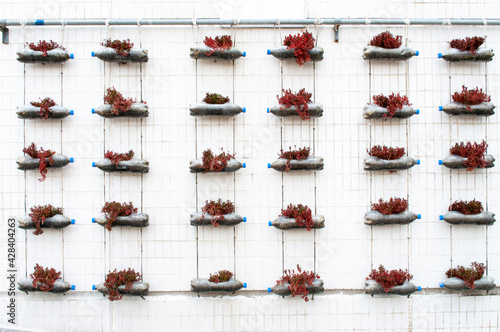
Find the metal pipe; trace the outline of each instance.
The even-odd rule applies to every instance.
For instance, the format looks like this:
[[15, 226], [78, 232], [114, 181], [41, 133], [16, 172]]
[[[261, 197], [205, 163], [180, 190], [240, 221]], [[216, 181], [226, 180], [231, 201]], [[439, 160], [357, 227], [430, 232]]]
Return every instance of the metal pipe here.
[[482, 19], [478, 18], [472, 19], [433, 19], [417, 18], [413, 19], [393, 18], [388, 19], [372, 18], [336, 18], [314, 19], [222, 19], [214, 18], [215, 19], [108, 19], [66, 19], [34, 20], [4, 19], [0, 20], [0, 26], [20, 26], [24, 25], [29, 26], [37, 25], [56, 26], [64, 25], [69, 26], [103, 26], [107, 24], [112, 25], [135, 25], [139, 24], [144, 26], [151, 25], [214, 25], [251, 26], [275, 26], [320, 25], [500, 25], [500, 19]]

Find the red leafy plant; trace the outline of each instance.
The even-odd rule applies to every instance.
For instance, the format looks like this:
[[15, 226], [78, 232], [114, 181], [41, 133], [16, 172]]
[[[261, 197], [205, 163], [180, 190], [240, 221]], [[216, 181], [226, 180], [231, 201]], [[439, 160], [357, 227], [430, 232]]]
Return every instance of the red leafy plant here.
[[396, 148], [391, 147], [376, 145], [377, 146], [373, 146], [371, 150], [367, 150], [367, 153], [371, 156], [386, 160], [395, 160], [400, 158], [405, 155], [405, 148], [394, 147]]
[[462, 86], [462, 92], [455, 92], [452, 96], [453, 101], [460, 103], [465, 104], [468, 111], [471, 111], [471, 105], [476, 105], [480, 104], [484, 102], [490, 102], [492, 98], [477, 87], [474, 89], [469, 90], [464, 86]]
[[216, 50], [220, 51], [229, 50], [233, 45], [233, 43], [230, 35], [224, 35], [222, 36], [216, 36], [215, 38], [209, 37], [205, 37], [204, 42], [204, 44], [212, 49], [212, 50], [206, 53], [207, 57], [213, 54]]
[[464, 142], [457, 143], [450, 149], [450, 153], [461, 157], [468, 158], [462, 163], [467, 167], [467, 171], [471, 171], [477, 167], [484, 168], [486, 167], [485, 155], [487, 147], [488, 146], [484, 140], [479, 144], [476, 142], [472, 143], [468, 141], [465, 145]]
[[389, 292], [389, 290], [395, 286], [403, 285], [404, 282], [412, 279], [414, 277], [406, 270], [393, 270], [389, 271], [385, 269], [383, 265], [380, 265], [378, 270], [372, 269], [371, 274], [365, 279], [369, 280], [373, 280], [377, 282], [381, 286], [382, 286], [385, 292]]
[[33, 280], [32, 286], [35, 288], [45, 292], [52, 290], [56, 280], [60, 278], [61, 272], [57, 272], [54, 268], [44, 268], [38, 264], [34, 268], [34, 272], [30, 276]]
[[407, 200], [403, 198], [392, 197], [388, 201], [384, 201], [381, 197], [377, 203], [372, 203], [372, 210], [377, 211], [385, 215], [389, 215], [402, 213], [407, 210], [408, 206]]
[[293, 50], [296, 58], [296, 62], [300, 65], [302, 65], [306, 62], [312, 60], [308, 52], [314, 48], [314, 44], [315, 40], [312, 36], [312, 33], [310, 33], [306, 30], [307, 31], [302, 31], [302, 34], [293, 35], [291, 34], [284, 39], [283, 45], [287, 47], [288, 50]]
[[221, 149], [222, 152], [218, 155], [214, 155], [210, 148], [206, 150], [204, 152], [203, 150], [202, 159], [204, 171], [203, 174], [210, 172], [220, 172], [226, 167], [229, 160], [234, 158], [235, 154], [226, 153]]
[[32, 142], [31, 145], [24, 149], [22, 151], [32, 158], [39, 158], [40, 163], [39, 168], [40, 173], [42, 177], [39, 181], [41, 182], [46, 179], [47, 169], [47, 165], [54, 165], [54, 161], [52, 157], [55, 153], [54, 151], [50, 150], [45, 150], [41, 147], [38, 151], [34, 142]]
[[214, 283], [225, 282], [229, 281], [232, 278], [233, 274], [233, 273], [227, 270], [219, 270], [218, 272], [212, 275], [213, 274], [210, 274], [209, 281]]
[[113, 87], [107, 89], [106, 95], [104, 97], [104, 103], [112, 105], [112, 111], [111, 109], [112, 114], [119, 115], [120, 112], [125, 112], [129, 110], [134, 102], [137, 102], [131, 98], [124, 98], [122, 94]]
[[455, 211], [461, 213], [465, 215], [473, 215], [481, 213], [483, 210], [482, 202], [474, 200], [468, 201], [458, 200], [451, 204], [449, 208], [449, 211]]
[[305, 226], [308, 232], [314, 227], [314, 223], [312, 219], [312, 213], [310, 208], [306, 205], [299, 204], [297, 205], [289, 204], [286, 209], [281, 209], [281, 216], [288, 218], [294, 218], [296, 223], [298, 223], [301, 227]]
[[111, 227], [112, 223], [116, 220], [116, 217], [123, 216], [129, 216], [134, 213], [137, 213], [138, 209], [133, 206], [132, 202], [127, 203], [125, 202], [122, 204], [113, 200], [112, 202], [106, 202], [104, 206], [100, 212], [106, 213], [106, 219], [107, 223], [105, 227], [108, 231], [112, 231]]
[[402, 36], [398, 36], [394, 37], [388, 30], [377, 35], [370, 41], [369, 45], [383, 48], [388, 49], [394, 49], [399, 48], [402, 44]]
[[214, 217], [211, 222], [214, 227], [220, 226], [219, 222], [224, 219], [225, 214], [233, 213], [235, 210], [234, 204], [228, 200], [223, 202], [220, 198], [216, 201], [205, 201], [205, 205], [202, 209], [202, 212], [206, 213]]
[[127, 161], [132, 159], [134, 155], [134, 151], [130, 150], [126, 153], [116, 153], [112, 151], [108, 150], [105, 154], [103, 158], [110, 159], [113, 164], [117, 166], [120, 161]]
[[40, 40], [37, 44], [33, 43], [26, 43], [27, 46], [32, 50], [37, 51], [41, 51], [44, 57], [48, 55], [47, 52], [51, 50], [59, 48], [65, 50], [67, 50], [65, 48], [61, 46], [57, 43], [51, 40], [48, 42], [44, 40]]
[[293, 270], [285, 270], [283, 275], [277, 282], [278, 285], [287, 285], [291, 293], [292, 297], [299, 296], [307, 302], [310, 300], [307, 296], [309, 292], [306, 287], [307, 285], [312, 286], [315, 279], [319, 279], [321, 277], [312, 271], [302, 271], [299, 265], [297, 265], [298, 273]]
[[306, 120], [310, 118], [308, 103], [312, 102], [311, 101], [312, 94], [305, 91], [305, 89], [301, 89], [298, 93], [292, 93], [290, 89], [281, 91], [285, 94], [281, 97], [277, 96], [278, 103], [285, 106], [279, 109], [284, 109], [292, 106], [296, 107], [298, 113], [302, 120]]
[[458, 49], [462, 51], [467, 51], [474, 55], [476, 54], [476, 50], [484, 43], [485, 39], [486, 38], [474, 36], [476, 37], [467, 37], [464, 39], [453, 39], [450, 43], [450, 47], [453, 48]]
[[486, 266], [482, 263], [472, 262], [470, 268], [466, 268], [463, 266], [457, 266], [456, 268], [450, 269], [445, 273], [448, 278], [456, 277], [464, 281], [465, 285], [470, 289], [475, 289], [474, 282], [477, 280], [481, 279], [486, 271]]
[[281, 149], [280, 153], [278, 153], [280, 159], [287, 159], [286, 167], [285, 168], [285, 172], [287, 172], [291, 169], [290, 166], [290, 162], [292, 159], [295, 160], [302, 160], [308, 158], [310, 153], [310, 148], [308, 147], [300, 148], [297, 150], [291, 150], [291, 146], [290, 146], [288, 151], [283, 151], [283, 149]]
[[216, 93], [206, 93], [206, 95], [202, 102], [204, 102], [208, 104], [224, 104], [230, 101], [229, 97], [225, 97], [220, 94]]
[[40, 98], [40, 102], [30, 102], [31, 105], [36, 107], [40, 107], [40, 111], [36, 112], [44, 119], [47, 119], [52, 110], [49, 108], [56, 105], [53, 99], [47, 97], [43, 99]]
[[101, 44], [102, 46], [111, 48], [115, 50], [117, 54], [123, 56], [127, 56], [134, 45], [134, 44], [130, 42], [130, 39], [124, 40], [123, 41], [117, 40], [105, 39]]
[[111, 271], [107, 274], [106, 279], [104, 285], [107, 289], [108, 298], [111, 301], [121, 300], [123, 296], [119, 293], [118, 288], [120, 286], [125, 285], [127, 290], [131, 288], [134, 282], [141, 281], [141, 274], [130, 268], [126, 270], [117, 271], [117, 269]]
[[36, 228], [33, 234], [38, 235], [43, 233], [41, 226], [47, 218], [54, 217], [55, 215], [62, 214], [62, 208], [56, 208], [49, 204], [47, 205], [43, 205], [31, 207], [30, 211], [29, 216], [34, 223]]
[[411, 105], [409, 101], [407, 96], [400, 96], [400, 94], [395, 94], [393, 93], [388, 96], [384, 96], [383, 94], [373, 96], [373, 102], [377, 105], [381, 107], [387, 108], [387, 113], [383, 115], [384, 117], [391, 118], [396, 114], [397, 110], [402, 110], [404, 105]]

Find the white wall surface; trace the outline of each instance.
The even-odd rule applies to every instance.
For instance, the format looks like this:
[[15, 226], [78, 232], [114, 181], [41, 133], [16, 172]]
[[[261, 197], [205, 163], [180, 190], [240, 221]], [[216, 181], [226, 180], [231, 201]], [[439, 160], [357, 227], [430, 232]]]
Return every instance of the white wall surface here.
[[[500, 50], [499, 26], [378, 26], [341, 26], [339, 43], [335, 43], [332, 26], [306, 26], [325, 50], [324, 61], [299, 67], [295, 62], [281, 62], [265, 53], [267, 49], [279, 46], [286, 35], [299, 33], [302, 28], [227, 28], [215, 26], [187, 26], [10, 27], [10, 44], [0, 46], [0, 95], [3, 120], [0, 126], [1, 236], [2, 252], [6, 252], [7, 218], [22, 216], [32, 205], [51, 204], [64, 207], [64, 213], [77, 223], [61, 231], [48, 230], [39, 236], [17, 229], [17, 278], [31, 274], [35, 263], [56, 268], [77, 289], [64, 295], [17, 293], [17, 328], [52, 331], [328, 331], [498, 331], [500, 299], [496, 290], [481, 296], [455, 295], [437, 288], [449, 266], [468, 265], [473, 261], [488, 262], [488, 275], [500, 279], [498, 224], [490, 227], [452, 227], [439, 219], [453, 200], [477, 198], [493, 212], [500, 212], [498, 166], [487, 171], [451, 171], [437, 164], [454, 142], [487, 140], [489, 153], [499, 157], [499, 122], [496, 114], [486, 119], [452, 118], [437, 110], [463, 85], [484, 88], [498, 105], [500, 82], [498, 58], [487, 64], [448, 64], [435, 56], [448, 48], [450, 39], [487, 35], [486, 46]], [[499, 18], [500, 3], [496, 1], [285, 1], [20, 1], [5, 0], [0, 5], [0, 18], [27, 19], [88, 18], [301, 18], [309, 17], [454, 18]], [[379, 263], [389, 268], [409, 269], [423, 290], [409, 297], [372, 297], [362, 294], [365, 278]], [[307, 303], [297, 298], [281, 298], [266, 292], [286, 270], [298, 265], [308, 270], [315, 269], [325, 283], [326, 292]], [[128, 298], [112, 303], [90, 288], [103, 281], [108, 270], [130, 267], [141, 272], [152, 293], [145, 299]], [[274, 106], [281, 88], [314, 92], [312, 97], [325, 108], [324, 116], [312, 121], [283, 120], [266, 113], [266, 108]], [[371, 229], [362, 222], [371, 201], [394, 196], [409, 197], [410, 209], [423, 217], [408, 226], [387, 226]], [[371, 64], [360, 57], [363, 48], [373, 36], [388, 29], [421, 53], [407, 62]], [[376, 144], [402, 146], [422, 164], [407, 171], [371, 175], [362, 169], [367, 147]], [[150, 226], [142, 230], [125, 228], [108, 231], [91, 222], [107, 200], [131, 201], [150, 217]], [[405, 93], [421, 114], [406, 121], [365, 121], [361, 110], [374, 94]], [[234, 200], [237, 212], [249, 221], [234, 228], [198, 228], [189, 225], [189, 216], [207, 200], [220, 198]], [[143, 120], [129, 119], [105, 120], [89, 111], [102, 104], [105, 88], [112, 86], [132, 98], [147, 100], [151, 115]], [[60, 170], [49, 170], [46, 182], [38, 183], [39, 173], [17, 171], [15, 160], [32, 140], [42, 147], [76, 158], [74, 163]], [[311, 146], [315, 154], [325, 158], [324, 171], [283, 175], [266, 167], [276, 158], [280, 148]], [[327, 219], [322, 230], [281, 232], [266, 225], [289, 203], [305, 203]], [[106, 38], [130, 40], [150, 51], [148, 64], [109, 65], [89, 55]], [[16, 52], [26, 43], [43, 39], [61, 42], [76, 58], [62, 65], [24, 65], [16, 61]], [[230, 34], [247, 57], [232, 62], [195, 61], [189, 57], [189, 46], [202, 43], [204, 36]], [[188, 163], [208, 147], [216, 150], [222, 147], [248, 166], [233, 175], [209, 174], [197, 176], [189, 172]], [[233, 296], [200, 297], [189, 291], [191, 278], [206, 277], [220, 269], [230, 269], [249, 287]], [[108, 149], [120, 152], [132, 150], [150, 161], [151, 171], [143, 176], [106, 174], [91, 166]], [[194, 118], [189, 115], [189, 104], [200, 101], [208, 91], [221, 93], [248, 110], [235, 118]], [[18, 120], [15, 107], [48, 96], [76, 113], [62, 121]], [[0, 261], [0, 304], [7, 306], [7, 254]], [[1, 315], [0, 324], [7, 324], [7, 315]]]

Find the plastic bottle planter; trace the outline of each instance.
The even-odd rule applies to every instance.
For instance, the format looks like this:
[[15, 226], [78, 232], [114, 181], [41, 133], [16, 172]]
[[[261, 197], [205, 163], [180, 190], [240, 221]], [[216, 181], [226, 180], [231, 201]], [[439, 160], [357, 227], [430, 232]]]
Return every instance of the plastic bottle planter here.
[[[149, 215], [142, 213], [134, 213], [128, 216], [120, 216], [116, 217], [115, 221], [111, 225], [111, 227], [122, 226], [138, 227], [140, 228], [149, 226]], [[96, 218], [93, 218], [91, 222], [96, 223], [104, 227], [107, 225], [107, 214], [103, 213]]]
[[464, 281], [460, 279], [455, 277], [449, 278], [444, 282], [440, 284], [441, 289], [443, 287], [455, 292], [470, 291], [488, 291], [492, 289], [496, 286], [493, 278], [484, 275], [481, 279], [474, 281], [474, 289], [471, 289], [466, 286]]
[[490, 102], [484, 102], [480, 104], [476, 105], [472, 105], [468, 106], [464, 104], [456, 102], [452, 102], [444, 106], [440, 106], [438, 111], [443, 111], [449, 115], [454, 116], [460, 115], [483, 116], [489, 116], [494, 114], [495, 105]]
[[[443, 160], [439, 160], [439, 164], [451, 169], [467, 169], [467, 166], [464, 165], [464, 163], [467, 159], [466, 157], [462, 157], [455, 155], [450, 155], [450, 156], [446, 158]], [[488, 154], [487, 153], [484, 157], [486, 164], [485, 168], [489, 168], [494, 167], [494, 163], [495, 159], [492, 155]]]
[[[75, 290], [75, 286], [71, 285], [67, 282], [63, 280], [59, 279], [57, 279], [54, 284], [52, 289], [46, 292], [56, 293], [57, 294], [65, 293], [71, 290]], [[29, 292], [42, 291], [37, 287], [33, 287], [33, 279], [31, 278], [27, 278], [20, 280], [18, 283], [18, 289], [27, 293]]]
[[[67, 227], [71, 224], [75, 223], [75, 219], [70, 219], [60, 214], [58, 214], [52, 217], [46, 218], [44, 222], [39, 225], [43, 229], [51, 228], [52, 229], [61, 229]], [[35, 224], [29, 216], [24, 216], [19, 219], [19, 228], [24, 229], [34, 229], [36, 228]]]
[[[126, 285], [120, 285], [117, 289], [119, 293], [123, 295], [140, 296], [145, 296], [149, 294], [149, 283], [143, 282], [133, 282], [131, 288], [127, 289]], [[108, 295], [107, 289], [104, 285], [104, 283], [102, 283], [98, 285], [93, 285], [92, 290], [96, 290], [104, 295]]]
[[[366, 119], [390, 119], [386, 116], [388, 113], [386, 108], [382, 107], [375, 104], [367, 104], [363, 109], [363, 117]], [[410, 106], [404, 105], [402, 109], [398, 109], [392, 118], [396, 118], [405, 119], [421, 112], [414, 109]]]
[[472, 54], [471, 52], [467, 51], [462, 51], [458, 49], [452, 48], [443, 53], [438, 53], [438, 57], [449, 62], [471, 61], [474, 62], [487, 62], [491, 61], [494, 55], [493, 50], [483, 47], [476, 50], [476, 54]]
[[193, 279], [191, 282], [191, 291], [199, 293], [206, 292], [221, 292], [232, 293], [237, 291], [242, 288], [246, 288], [246, 283], [243, 283], [233, 278], [232, 277], [229, 281], [216, 283], [211, 282], [207, 279]]
[[439, 219], [445, 221], [450, 224], [457, 225], [471, 225], [475, 224], [476, 225], [480, 225], [491, 226], [496, 221], [494, 217], [495, 215], [494, 213], [487, 211], [475, 214], [466, 215], [456, 211], [450, 211], [444, 215], [440, 215]]
[[[18, 169], [23, 170], [30, 170], [39, 169], [40, 163], [39, 158], [34, 158], [27, 156], [22, 156], [18, 158], [16, 162], [18, 165]], [[49, 158], [46, 158], [47, 164], [47, 168], [61, 168], [67, 165], [71, 162], [73, 162], [73, 158], [69, 158], [63, 155], [59, 154], [54, 154], [52, 157], [54, 164], [51, 165], [48, 161]]]
[[193, 59], [203, 59], [226, 60], [235, 60], [241, 57], [246, 57], [246, 52], [242, 52], [236, 48], [232, 48], [228, 50], [216, 50], [204, 45], [199, 46], [195, 46], [190, 48], [190, 57]]
[[149, 161], [142, 159], [133, 159], [126, 161], [121, 161], [116, 165], [106, 158], [94, 163], [93, 161], [92, 166], [100, 169], [105, 172], [119, 172], [142, 173], [149, 173]]
[[96, 109], [92, 109], [92, 113], [95, 113], [102, 117], [106, 118], [127, 117], [148, 117], [149, 115], [148, 109], [148, 105], [144, 103], [133, 103], [130, 109], [125, 112], [120, 111], [118, 115], [113, 113], [112, 112], [112, 105], [108, 104], [101, 105]]
[[298, 160], [293, 159], [289, 160], [280, 158], [273, 162], [268, 164], [268, 168], [272, 168], [277, 171], [281, 172], [285, 172], [287, 168], [288, 163], [288, 171], [309, 170], [322, 170], [324, 166], [324, 159], [321, 157], [307, 157], [306, 159]]
[[62, 49], [63, 48], [58, 48], [48, 51], [45, 57], [42, 51], [34, 51], [29, 48], [25, 48], [17, 52], [18, 57], [17, 60], [23, 63], [61, 63], [74, 58], [73, 54], [70, 55], [67, 51]]
[[369, 279], [365, 281], [364, 293], [372, 295], [379, 294], [386, 295], [384, 294], [391, 295], [397, 295], [408, 296], [417, 291], [421, 291], [421, 287], [416, 286], [410, 282], [406, 281], [401, 285], [392, 287], [386, 293], [382, 286], [374, 280]]
[[[226, 173], [235, 172], [239, 170], [241, 168], [246, 168], [246, 163], [242, 163], [237, 160], [232, 158], [227, 162], [227, 166], [223, 168], [221, 172], [208, 172], [211, 173]], [[201, 173], [205, 172], [202, 159], [196, 159], [190, 161], [190, 166], [189, 166], [191, 174], [192, 173]]]
[[365, 224], [370, 226], [393, 225], [395, 224], [400, 225], [405, 225], [410, 223], [417, 219], [421, 218], [420, 214], [416, 214], [412, 212], [407, 210], [401, 213], [397, 214], [383, 214], [378, 211], [372, 210], [365, 213]]
[[[319, 279], [315, 279], [312, 285], [306, 285], [306, 289], [308, 290], [308, 294], [318, 294], [323, 292], [324, 290], [324, 284], [323, 280]], [[287, 287], [291, 286], [289, 284], [285, 284], [283, 285], [276, 285], [272, 288], [268, 288], [268, 292], [270, 293], [271, 292], [276, 294], [280, 296], [287, 296], [291, 295], [291, 290]]]
[[420, 164], [420, 160], [416, 160], [410, 157], [406, 156], [402, 156], [401, 158], [393, 160], [388, 160], [382, 159], [378, 157], [371, 156], [364, 159], [364, 171], [390, 171], [405, 170]]
[[394, 49], [387, 49], [375, 46], [366, 46], [363, 50], [363, 59], [368, 60], [389, 60], [402, 61], [407, 60], [414, 56], [418, 56], [419, 52], [412, 49], [408, 47], [402, 46], [398, 48]]
[[[208, 213], [200, 212], [195, 212], [190, 214], [190, 224], [193, 226], [212, 226], [212, 221], [216, 218]], [[218, 222], [220, 226], [236, 226], [242, 222], [246, 222], [246, 217], [242, 217], [235, 213], [223, 214], [223, 219], [219, 219]]]
[[[294, 218], [289, 218], [281, 216], [273, 221], [269, 221], [268, 225], [276, 228], [282, 230], [299, 229], [305, 229], [306, 227], [305, 225], [301, 226], [296, 222]], [[313, 215], [312, 218], [314, 225], [310, 228], [315, 229], [320, 229], [325, 227], [325, 220], [324, 216], [320, 215]]]
[[[268, 55], [271, 55], [280, 60], [296, 59], [296, 56], [294, 54], [294, 49], [290, 49], [289, 51], [286, 46], [282, 46], [280, 47], [272, 50], [268, 49], [267, 52]], [[312, 62], [318, 62], [323, 60], [324, 53], [324, 49], [320, 47], [314, 47], [313, 49], [308, 51], [308, 53], [310, 57]]]
[[[20, 119], [43, 119], [38, 112], [40, 112], [40, 107], [36, 107], [31, 105], [23, 105], [18, 107], [18, 111], [16, 113]], [[70, 110], [63, 106], [59, 105], [56, 105], [48, 108], [52, 111], [48, 113], [48, 119], [63, 119], [70, 115], [74, 114], [74, 110]]]
[[[280, 105], [276, 106], [267, 109], [267, 112], [279, 117], [284, 117], [299, 116], [296, 106], [286, 107], [284, 105]], [[309, 103], [308, 108], [309, 114], [311, 118], [317, 118], [323, 116], [323, 109], [322, 105], [314, 103]]]
[[131, 62], [134, 63], [146, 63], [149, 59], [148, 54], [148, 50], [145, 49], [135, 48], [130, 49], [130, 50], [126, 56], [120, 55], [114, 49], [109, 47], [106, 47], [98, 51], [91, 53], [92, 57], [96, 57], [103, 61], [107, 62], [111, 62], [122, 63], [122, 64]]
[[223, 104], [209, 104], [205, 102], [196, 103], [190, 106], [189, 110], [191, 116], [219, 116], [232, 117], [237, 115], [243, 112], [244, 113], [246, 112], [246, 108], [243, 108], [233, 103], [228, 102]]

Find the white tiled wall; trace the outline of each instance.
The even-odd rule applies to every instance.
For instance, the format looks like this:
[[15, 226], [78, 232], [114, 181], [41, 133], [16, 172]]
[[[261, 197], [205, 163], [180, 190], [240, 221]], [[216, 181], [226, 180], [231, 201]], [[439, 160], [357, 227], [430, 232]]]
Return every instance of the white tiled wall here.
[[[10, 45], [0, 45], [0, 92], [3, 120], [0, 125], [2, 221], [23, 215], [31, 206], [50, 203], [60, 207], [77, 223], [61, 231], [48, 230], [40, 236], [17, 229], [18, 278], [31, 273], [35, 263], [56, 268], [77, 290], [63, 295], [17, 293], [17, 327], [36, 330], [127, 331], [353, 331], [498, 331], [500, 299], [495, 290], [484, 296], [463, 296], [442, 291], [437, 288], [449, 266], [469, 265], [471, 261], [488, 262], [489, 276], [500, 278], [498, 227], [452, 227], [438, 219], [453, 199], [478, 199], [487, 204], [489, 211], [500, 212], [499, 170], [451, 171], [438, 165], [454, 142], [487, 138], [490, 153], [499, 157], [499, 122], [496, 114], [486, 119], [453, 119], [437, 110], [463, 85], [484, 88], [498, 104], [500, 83], [498, 58], [487, 64], [448, 64], [435, 56], [448, 48], [447, 42], [460, 36], [487, 35], [487, 46], [499, 51], [500, 28], [493, 26], [365, 26], [341, 26], [339, 43], [335, 43], [332, 26], [307, 26], [325, 52], [324, 61], [299, 67], [295, 62], [281, 62], [266, 54], [266, 50], [280, 45], [285, 35], [298, 33], [300, 28], [230, 28], [207, 26], [10, 27]], [[500, 17], [499, 1], [259, 1], [57, 1], [4, 1], [0, 3], [1, 18], [37, 19], [76, 18], [299, 18], [344, 17], [415, 18]], [[423, 291], [409, 297], [371, 297], [361, 292], [370, 269], [381, 264], [391, 268], [408, 268]], [[273, 286], [284, 268], [292, 269], [298, 264], [321, 275], [327, 291], [310, 302], [267, 294], [267, 287]], [[90, 288], [103, 281], [109, 269], [136, 268], [150, 284], [151, 294], [145, 299], [128, 298], [112, 303]], [[361, 50], [375, 34], [387, 30], [400, 35], [421, 54], [405, 63], [369, 63], [361, 58]], [[388, 226], [371, 229], [363, 223], [363, 216], [373, 201], [394, 196], [409, 197], [410, 209], [423, 217], [408, 226]], [[281, 119], [266, 113], [266, 108], [274, 106], [281, 88], [313, 92], [313, 99], [324, 106], [324, 116], [316, 120]], [[376, 144], [401, 146], [422, 163], [409, 171], [371, 175], [362, 169], [367, 147]], [[110, 233], [90, 221], [98, 214], [105, 200], [130, 201], [150, 216], [150, 226], [143, 229], [116, 228]], [[406, 121], [365, 121], [361, 110], [374, 94], [405, 93], [421, 114]], [[76, 159], [74, 163], [60, 170], [49, 170], [46, 182], [38, 183], [39, 173], [17, 171], [15, 160], [31, 141]], [[149, 118], [104, 120], [90, 111], [102, 104], [105, 89], [113, 85], [126, 96], [145, 100], [151, 109]], [[211, 199], [234, 200], [237, 212], [249, 221], [234, 228], [190, 227], [189, 214]], [[130, 40], [150, 51], [148, 64], [109, 65], [89, 56], [105, 37]], [[315, 154], [325, 159], [325, 169], [315, 173], [283, 174], [267, 168], [281, 148], [311, 146]], [[305, 203], [327, 219], [322, 230], [281, 232], [266, 225], [289, 203]], [[60, 41], [76, 58], [62, 65], [24, 65], [16, 61], [16, 52], [25, 43], [42, 39]], [[189, 292], [191, 278], [207, 276], [220, 269], [230, 269], [249, 287], [235, 296], [201, 297]], [[189, 58], [189, 46], [202, 43], [203, 37], [230, 34], [247, 57], [233, 62], [196, 61]], [[208, 147], [215, 151], [222, 147], [248, 166], [234, 174], [191, 175], [187, 164]], [[151, 171], [144, 175], [106, 174], [91, 166], [108, 149], [121, 152], [131, 149], [150, 162]], [[189, 117], [189, 104], [199, 102], [208, 91], [221, 93], [248, 110], [234, 119]], [[76, 112], [62, 121], [23, 121], [16, 117], [15, 108], [46, 95]], [[2, 254], [0, 286], [6, 291], [6, 256]], [[6, 244], [6, 222], [0, 223], [0, 242]], [[0, 302], [4, 309], [9, 299], [5, 291], [0, 293]], [[0, 326], [7, 325], [7, 317], [1, 313]]]

